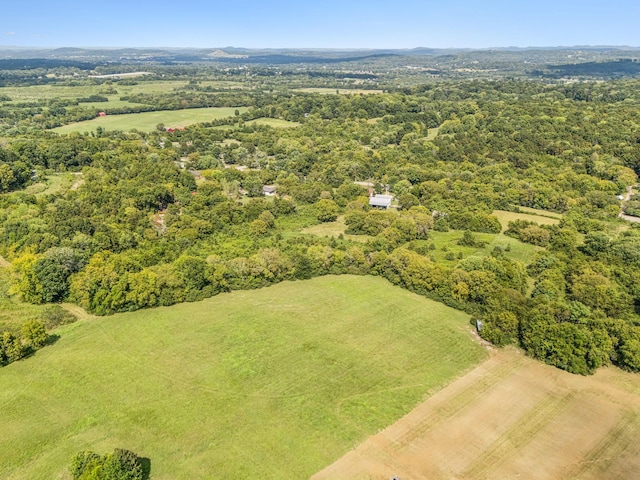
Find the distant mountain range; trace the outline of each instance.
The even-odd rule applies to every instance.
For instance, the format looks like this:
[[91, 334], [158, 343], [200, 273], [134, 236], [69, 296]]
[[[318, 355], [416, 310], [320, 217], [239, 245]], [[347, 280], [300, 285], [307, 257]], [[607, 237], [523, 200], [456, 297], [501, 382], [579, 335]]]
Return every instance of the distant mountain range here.
[[542, 51], [557, 52], [561, 51], [572, 52], [640, 52], [640, 47], [618, 46], [531, 47], [526, 48], [516, 47], [505, 47], [486, 49], [459, 48], [443, 49], [421, 47], [410, 49], [255, 49], [231, 47], [203, 49], [199, 48], [82, 48], [68, 47], [55, 49], [0, 46], [0, 59], [34, 59], [32, 58], [98, 62], [147, 61], [151, 62], [182, 61], [244, 62], [251, 63], [276, 63], [356, 61], [371, 57], [388, 56], [432, 56], [479, 52], [521, 52]]

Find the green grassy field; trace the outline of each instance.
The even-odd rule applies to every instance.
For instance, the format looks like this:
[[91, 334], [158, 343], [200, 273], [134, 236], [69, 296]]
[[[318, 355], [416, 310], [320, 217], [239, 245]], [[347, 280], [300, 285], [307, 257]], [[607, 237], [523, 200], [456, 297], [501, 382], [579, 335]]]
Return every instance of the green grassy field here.
[[[270, 126], [276, 128], [289, 128], [296, 127], [300, 125], [298, 122], [295, 122], [279, 119], [264, 117], [246, 122], [246, 125], [265, 125]], [[237, 123], [229, 125], [221, 125], [213, 128], [223, 130], [237, 130], [238, 128]]]
[[521, 212], [544, 217], [549, 217], [553, 218], [562, 219], [563, 215], [562, 214], [546, 210], [537, 209], [523, 206], [518, 207]]
[[294, 91], [308, 93], [331, 94], [337, 94], [335, 93], [344, 94], [379, 94], [384, 92], [382, 90], [372, 89], [343, 88], [335, 89], [337, 88], [315, 87], [309, 87], [307, 88], [302, 88], [294, 89]]
[[72, 186], [74, 182], [78, 180], [76, 175], [65, 173], [60, 174], [52, 174], [46, 175], [46, 179], [44, 181], [38, 182], [28, 186], [25, 190], [26, 193], [38, 196], [46, 194], [52, 194], [67, 190]]
[[71, 456], [79, 450], [110, 451], [115, 447], [127, 448], [151, 459], [152, 479], [305, 479], [383, 427], [393, 422], [426, 397], [488, 356], [485, 350], [471, 339], [467, 315], [398, 288], [377, 277], [329, 276], [302, 282], [287, 282], [265, 289], [224, 294], [205, 301], [100, 318], [90, 318], [57, 329], [61, 339], [29, 358], [0, 369], [0, 479], [63, 479]]
[[196, 123], [209, 121], [234, 115], [235, 110], [242, 112], [247, 111], [246, 107], [234, 108], [230, 107], [210, 108], [205, 108], [147, 112], [131, 114], [110, 115], [68, 125], [53, 129], [56, 133], [65, 134], [76, 132], [94, 131], [99, 125], [106, 130], [122, 130], [126, 131], [134, 129], [142, 131], [153, 131], [159, 123], [163, 123], [167, 127], [187, 126]]
[[18, 301], [8, 293], [9, 285], [10, 270], [5, 259], [0, 259], [0, 331], [19, 329], [22, 324], [27, 321], [41, 319], [42, 313], [46, 307], [39, 305], [34, 305], [25, 303]]
[[294, 122], [285, 120], [272, 118], [262, 117], [246, 123], [253, 125], [266, 125], [271, 126], [275, 128], [287, 128], [296, 127], [300, 125], [298, 122]]
[[[73, 86], [58, 84], [48, 84], [44, 85], [13, 87], [14, 86], [0, 87], [0, 94], [4, 94], [10, 97], [13, 102], [35, 101], [41, 99], [61, 98], [62, 99], [74, 99], [99, 94], [106, 86], [97, 84], [95, 85]], [[176, 88], [182, 87], [187, 85], [188, 81], [144, 81], [140, 79], [136, 79], [139, 83], [136, 85], [121, 85], [116, 82], [113, 83], [113, 87], [119, 92], [115, 95], [108, 95], [109, 100], [114, 102], [123, 96], [144, 93], [167, 93]]]
[[[502, 231], [506, 230], [508, 226], [508, 222], [516, 220], [523, 220], [532, 221], [542, 225], [555, 225], [560, 222], [561, 216], [552, 212], [530, 209], [532, 212], [520, 213], [499, 210], [495, 210], [492, 214], [498, 218], [502, 226]], [[548, 215], [543, 216], [539, 214], [539, 212], [543, 212]], [[533, 212], [538, 212], [538, 214], [534, 213]]]
[[[485, 243], [485, 247], [468, 247], [456, 245], [465, 232], [453, 230], [446, 232], [430, 231], [428, 240], [416, 241], [416, 245], [425, 246], [431, 244], [435, 245], [435, 249], [429, 251], [428, 255], [433, 257], [437, 262], [449, 266], [454, 266], [459, 262], [458, 253], [462, 254], [463, 258], [473, 255], [484, 256], [490, 254], [496, 246], [501, 247], [507, 257], [527, 264], [536, 252], [543, 248], [524, 243], [514, 238], [501, 234], [474, 233], [476, 239]], [[344, 216], [340, 216], [335, 222], [322, 223], [303, 228], [300, 233], [310, 234], [322, 237], [332, 237], [337, 238], [341, 233], [346, 239], [354, 241], [364, 242], [375, 237], [364, 235], [349, 235], [344, 233], [347, 227], [344, 221]], [[447, 258], [451, 252], [455, 258]], [[509, 250], [505, 251], [508, 246]]]
[[[535, 252], [543, 248], [528, 244], [513, 238], [500, 234], [473, 233], [476, 239], [485, 243], [485, 247], [469, 247], [456, 245], [465, 232], [452, 230], [448, 232], [438, 232], [434, 231], [430, 232], [430, 239], [418, 243], [428, 244], [433, 243], [436, 248], [428, 253], [435, 258], [437, 262], [449, 266], [454, 266], [459, 262], [458, 253], [462, 253], [463, 258], [473, 255], [482, 256], [489, 255], [496, 246], [500, 246], [503, 250], [505, 256], [512, 259], [526, 263], [530, 261]], [[455, 259], [446, 259], [448, 253], [453, 253]], [[511, 247], [509, 251], [505, 251], [507, 246]]]
[[300, 231], [303, 233], [310, 234], [322, 237], [332, 237], [337, 238], [341, 233], [345, 239], [352, 240], [353, 241], [364, 242], [375, 237], [366, 235], [352, 235], [344, 233], [347, 227], [343, 215], [339, 216], [335, 222], [328, 222], [322, 223], [305, 228]]

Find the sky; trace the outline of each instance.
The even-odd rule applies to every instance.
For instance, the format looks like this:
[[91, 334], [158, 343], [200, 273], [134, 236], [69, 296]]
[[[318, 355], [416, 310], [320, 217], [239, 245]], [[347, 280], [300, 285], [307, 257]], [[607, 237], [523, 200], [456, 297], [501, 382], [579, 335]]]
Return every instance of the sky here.
[[253, 48], [470, 48], [597, 45], [615, 45], [640, 46], [640, 0], [603, 1], [581, 0], [537, 0], [448, 1], [414, 0], [368, 1], [330, 0], [311, 2], [242, 0], [211, 1], [197, 0], [113, 0], [89, 3], [85, 0], [0, 0], [0, 46], [63, 47], [198, 47], [209, 48], [230, 46]]

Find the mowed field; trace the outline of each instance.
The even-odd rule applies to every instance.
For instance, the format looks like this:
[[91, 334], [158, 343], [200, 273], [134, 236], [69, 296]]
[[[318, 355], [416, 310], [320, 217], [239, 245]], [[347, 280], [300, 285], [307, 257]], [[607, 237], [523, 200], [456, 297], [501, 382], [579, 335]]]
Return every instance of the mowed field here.
[[200, 108], [177, 110], [158, 111], [116, 115], [109, 115], [71, 124], [56, 128], [51, 130], [61, 134], [67, 134], [73, 132], [87, 132], [94, 131], [99, 126], [106, 130], [121, 130], [126, 131], [134, 129], [142, 131], [153, 131], [159, 123], [163, 123], [166, 127], [184, 127], [195, 123], [211, 121], [215, 119], [231, 117], [237, 109], [241, 113], [248, 109], [244, 107], [212, 107], [210, 108]]
[[[99, 84], [93, 85], [74, 86], [54, 83], [53, 84], [26, 86], [10, 86], [0, 87], [0, 93], [9, 96], [13, 102], [24, 102], [55, 98], [68, 99], [75, 99], [101, 93], [105, 87]], [[136, 79], [140, 82], [135, 85], [121, 85], [116, 82], [112, 86], [119, 92], [114, 95], [106, 95], [110, 101], [117, 101], [119, 97], [139, 94], [144, 93], [167, 93], [175, 89], [188, 85], [188, 81], [152, 81]]]
[[375, 89], [341, 88], [313, 87], [309, 87], [303, 88], [294, 89], [294, 91], [308, 93], [331, 94], [379, 94], [383, 93], [383, 90]]
[[[553, 212], [548, 212], [540, 210], [529, 209], [526, 213], [521, 213], [498, 210], [494, 211], [492, 214], [498, 218], [502, 226], [502, 231], [507, 230], [509, 221], [522, 220], [535, 222], [541, 225], [556, 225], [561, 221], [562, 216]], [[544, 216], [539, 214], [544, 212]]]
[[514, 350], [504, 350], [494, 353], [488, 361], [433, 396], [392, 426], [372, 437], [336, 462], [312, 477], [313, 480], [387, 480], [395, 475], [403, 480], [494, 479], [514, 479], [561, 480], [565, 479], [614, 480], [640, 478], [640, 377], [613, 368], [600, 370], [592, 377], [575, 376], [527, 358]]
[[0, 369], [0, 479], [65, 479], [70, 457], [85, 448], [103, 453], [117, 447], [130, 449], [151, 460], [152, 479], [305, 479], [413, 409], [428, 396], [487, 358], [487, 351], [471, 338], [469, 316], [401, 289], [377, 277], [329, 276], [306, 281], [286, 282], [262, 290], [230, 292], [204, 301], [99, 318], [89, 317], [58, 329], [59, 340], [29, 358]]

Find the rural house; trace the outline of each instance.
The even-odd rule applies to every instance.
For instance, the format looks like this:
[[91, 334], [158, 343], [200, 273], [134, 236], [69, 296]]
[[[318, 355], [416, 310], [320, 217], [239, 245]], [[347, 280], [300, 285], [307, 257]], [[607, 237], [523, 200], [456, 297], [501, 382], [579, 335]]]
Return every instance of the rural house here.
[[369, 205], [376, 208], [381, 209], [390, 209], [393, 197], [394, 196], [390, 195], [377, 194], [370, 197], [369, 200]]
[[267, 196], [275, 196], [276, 194], [276, 187], [273, 185], [267, 185], [263, 186], [263, 194]]

